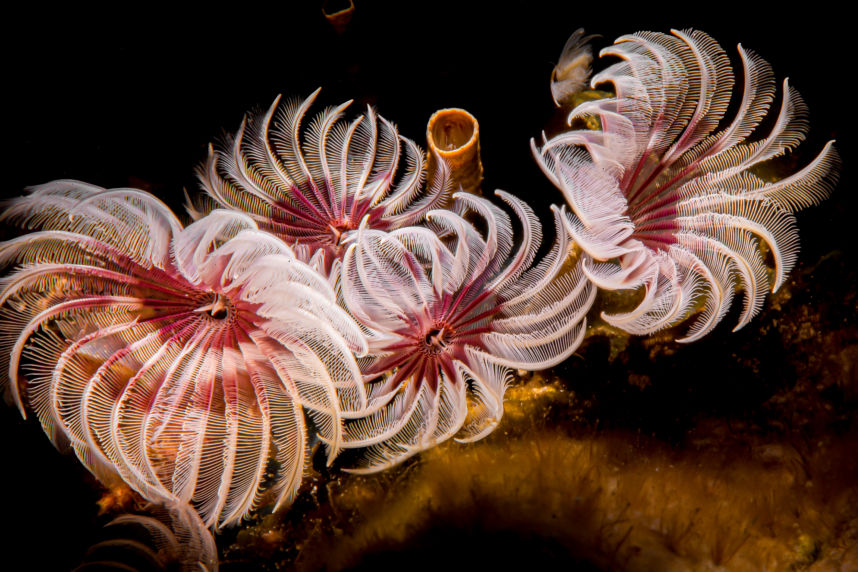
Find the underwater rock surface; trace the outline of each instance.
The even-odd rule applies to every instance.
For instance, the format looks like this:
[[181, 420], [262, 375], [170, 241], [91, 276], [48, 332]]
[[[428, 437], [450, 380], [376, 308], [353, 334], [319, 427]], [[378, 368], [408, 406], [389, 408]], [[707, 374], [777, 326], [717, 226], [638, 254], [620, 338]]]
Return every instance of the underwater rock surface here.
[[[748, 336], [692, 387], [680, 387], [682, 370], [699, 360], [702, 354], [651, 338], [630, 340], [621, 355], [601, 368], [610, 341], [595, 334], [564, 370], [517, 380], [509, 391], [503, 422], [497, 432], [482, 442], [469, 445], [446, 444], [383, 474], [357, 478], [318, 473], [313, 486], [299, 499], [303, 517], [271, 515], [239, 533], [225, 553], [225, 564], [262, 551], [301, 569], [389, 569], [406, 558], [442, 567], [454, 548], [472, 556], [463, 566], [500, 564], [555, 565], [577, 564], [581, 570], [693, 570], [715, 566], [730, 570], [790, 569], [849, 570], [858, 564], [857, 428], [854, 414], [858, 393], [858, 323], [855, 311], [844, 315], [841, 300], [853, 308], [858, 301], [851, 287], [831, 292], [832, 303], [808, 304], [819, 295], [808, 279], [837, 275], [855, 282], [858, 272], [842, 267], [846, 255], [836, 251], [797, 273], [763, 316], [769, 327]], [[295, 546], [270, 544], [273, 536], [296, 540]], [[583, 370], [600, 383], [575, 384]], [[669, 418], [653, 419], [667, 407], [676, 408]], [[716, 397], [722, 391], [733, 399]]]

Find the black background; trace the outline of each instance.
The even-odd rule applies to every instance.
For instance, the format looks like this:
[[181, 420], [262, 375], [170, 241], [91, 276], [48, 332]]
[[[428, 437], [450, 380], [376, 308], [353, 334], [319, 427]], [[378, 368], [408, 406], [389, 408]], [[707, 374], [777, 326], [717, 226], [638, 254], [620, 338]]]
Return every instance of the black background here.
[[[334, 104], [353, 97], [356, 107], [371, 103], [405, 135], [425, 146], [425, 123], [434, 110], [453, 106], [466, 108], [480, 120], [485, 178], [484, 190], [502, 188], [530, 200], [542, 215], [559, 197], [530, 159], [529, 144], [553, 114], [548, 77], [567, 36], [581, 25], [607, 42], [626, 32], [694, 27], [707, 31], [734, 57], [738, 41], [772, 63], [777, 78], [789, 77], [811, 107], [812, 138], [803, 147], [810, 153], [835, 136], [845, 162], [841, 184], [830, 201], [799, 216], [804, 260], [840, 246], [855, 256], [855, 193], [851, 168], [856, 106], [851, 94], [855, 67], [846, 16], [824, 2], [805, 3], [802, 11], [787, 11], [780, 3], [769, 6], [697, 2], [674, 5], [652, 2], [625, 5], [611, 2], [513, 2], [502, 8], [497, 3], [431, 2], [380, 3], [357, 0], [357, 11], [345, 34], [338, 35], [322, 16], [320, 2], [307, 2], [299, 9], [280, 2], [275, 10], [242, 6], [220, 11], [209, 6], [189, 15], [133, 7], [88, 13], [31, 8], [18, 18], [7, 17], [2, 41], [5, 144], [1, 196], [16, 196], [28, 185], [69, 177], [108, 187], [137, 186], [152, 191], [179, 210], [185, 190], [197, 192], [193, 168], [204, 159], [207, 145], [225, 131], [235, 131], [245, 111], [269, 105], [278, 94], [303, 97], [322, 85], [321, 103]], [[4, 557], [15, 563], [15, 553], [38, 568], [64, 570], [78, 563], [99, 524], [93, 507], [98, 494], [72, 456], [60, 457], [34, 423], [24, 423], [13, 409], [0, 410], [2, 508]]]

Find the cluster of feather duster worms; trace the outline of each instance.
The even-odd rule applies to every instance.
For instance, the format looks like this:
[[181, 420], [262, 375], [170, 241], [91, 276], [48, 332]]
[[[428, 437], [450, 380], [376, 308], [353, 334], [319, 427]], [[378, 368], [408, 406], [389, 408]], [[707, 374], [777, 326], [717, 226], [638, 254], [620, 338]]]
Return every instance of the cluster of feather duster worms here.
[[330, 463], [345, 449], [358, 450], [350, 472], [380, 471], [447, 439], [478, 440], [499, 425], [511, 371], [548, 369], [566, 360], [580, 345], [599, 289], [637, 291], [633, 306], [602, 318], [633, 336], [687, 323], [681, 341], [699, 340], [724, 318], [737, 291], [744, 298], [737, 329], [759, 313], [768, 290], [779, 288], [796, 262], [799, 246], [793, 213], [826, 198], [836, 182], [838, 158], [830, 142], [807, 166], [785, 177], [765, 177], [759, 167], [798, 146], [808, 130], [807, 111], [799, 95], [785, 80], [779, 94], [770, 65], [740, 45], [741, 91], [726, 52], [702, 31], [623, 35], [600, 54], [616, 60], [590, 79], [591, 50], [581, 30], [571, 37], [552, 76], [551, 93], [568, 118], [566, 130], [531, 145], [538, 165], [566, 199], [547, 225], [516, 195], [497, 190], [497, 201], [480, 196], [479, 132], [475, 119], [461, 109], [440, 111], [429, 124], [429, 156], [371, 108], [348, 119], [348, 103], [312, 112], [318, 91], [304, 100], [276, 101], [267, 112], [247, 116], [235, 134], [210, 151], [198, 174], [204, 194], [187, 207], [193, 222], [186, 225], [158, 198], [136, 189], [109, 189], [67, 179], [41, 185], [5, 205], [1, 220], [32, 231], [0, 244], [0, 261], [7, 273], [0, 283], [0, 372], [7, 393], [25, 415], [32, 411], [57, 447], [71, 447], [84, 465], [105, 484], [123, 482], [151, 502], [191, 508], [206, 528], [235, 524], [262, 506], [289, 504], [299, 489], [312, 447], [321, 444]]

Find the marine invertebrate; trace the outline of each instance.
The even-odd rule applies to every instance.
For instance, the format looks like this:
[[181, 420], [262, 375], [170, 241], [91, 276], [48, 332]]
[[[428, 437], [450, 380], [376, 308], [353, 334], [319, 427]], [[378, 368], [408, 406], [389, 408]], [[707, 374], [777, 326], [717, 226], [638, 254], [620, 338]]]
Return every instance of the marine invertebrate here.
[[264, 115], [247, 115], [235, 136], [228, 138], [222, 150], [210, 148], [208, 160], [197, 172], [203, 189], [220, 206], [245, 212], [262, 228], [290, 243], [302, 244], [325, 253], [326, 268], [343, 252], [343, 239], [367, 216], [371, 227], [386, 230], [413, 224], [448, 196], [448, 181], [444, 173], [437, 175], [428, 187], [424, 187], [424, 154], [414, 142], [399, 135], [396, 127], [370, 108], [348, 124], [340, 120], [350, 101], [316, 114], [304, 130], [302, 123], [320, 90], [303, 101], [291, 101], [281, 106], [279, 97]]
[[626, 313], [603, 315], [606, 321], [633, 334], [646, 334], [678, 324], [700, 309], [682, 342], [696, 340], [711, 330], [728, 311], [737, 285], [744, 289], [744, 304], [736, 329], [743, 327], [762, 307], [769, 279], [760, 241], [764, 243], [774, 263], [772, 290], [777, 290], [797, 260], [798, 241], [793, 212], [825, 199], [836, 180], [838, 157], [831, 141], [804, 169], [776, 181], [767, 180], [758, 169], [768, 161], [789, 152], [804, 139], [808, 127], [807, 110], [799, 94], [784, 80], [780, 110], [768, 134], [754, 139], [775, 97], [776, 87], [771, 67], [755, 53], [738, 46], [744, 81], [738, 107], [730, 122], [718, 131], [727, 111], [735, 82], [729, 60], [722, 48], [703, 31], [672, 31], [672, 35], [644, 32], [620, 37], [613, 46], [603, 49], [600, 56], [616, 56], [622, 59], [594, 76], [590, 85], [612, 83], [617, 96], [579, 104], [569, 113], [569, 125], [588, 118], [599, 119], [599, 130], [574, 128], [533, 147], [534, 155], [547, 176], [562, 191], [572, 211], [564, 220], [569, 231], [588, 256], [583, 262], [586, 275], [603, 289], [643, 289], [643, 297], [637, 307]]
[[575, 96], [587, 86], [587, 82], [592, 71], [590, 67], [593, 59], [592, 48], [588, 42], [599, 36], [593, 35], [584, 36], [584, 28], [579, 28], [569, 38], [561, 51], [561, 55], [551, 75], [550, 89], [554, 103], [558, 108], [575, 103]]
[[69, 442], [82, 462], [106, 483], [119, 476], [147, 499], [170, 506], [177, 501], [193, 503], [206, 525], [234, 523], [264, 501], [288, 502], [300, 483], [306, 459], [308, 425], [305, 412], [332, 460], [342, 443], [342, 416], [363, 411], [367, 401], [354, 357], [366, 351], [366, 340], [350, 316], [336, 305], [335, 294], [324, 277], [296, 258], [289, 246], [261, 230], [242, 213], [218, 210], [185, 228], [161, 201], [139, 190], [127, 189], [106, 190], [75, 181], [56, 181], [38, 187], [10, 204], [3, 216], [42, 230], [0, 244], [0, 264], [19, 263], [21, 267], [0, 281], [1, 370], [8, 373], [8, 388], [24, 414], [26, 402], [56, 445]]
[[[563, 361], [576, 349], [584, 335], [586, 315], [596, 291], [567, 258], [569, 242], [561, 224], [559, 211], [554, 213], [558, 236], [547, 256], [534, 265], [534, 258], [541, 241], [541, 224], [530, 208], [520, 200], [499, 190], [497, 194], [513, 209], [521, 226], [520, 246], [515, 250], [513, 222], [507, 213], [487, 200], [464, 192], [455, 194], [456, 211], [434, 210], [427, 217], [435, 229], [408, 227], [387, 233], [362, 226], [349, 244], [340, 271], [342, 298], [352, 314], [370, 330], [369, 353], [360, 366], [371, 385], [369, 395], [371, 414], [346, 424], [346, 447], [366, 447], [360, 471], [381, 470], [458, 433], [460, 441], [477, 440], [494, 429], [503, 414], [503, 397], [510, 368], [543, 369]], [[466, 217], [473, 217], [480, 222], [472, 224]]]
[[428, 159], [428, 170], [433, 176], [436, 172], [441, 176], [445, 176], [444, 166], [448, 167], [453, 188], [481, 195], [481, 185], [483, 177], [483, 169], [480, 152], [479, 125], [475, 117], [464, 109], [449, 108], [437, 111], [430, 118], [427, 125], [427, 142], [430, 152]]
[[355, 7], [352, 0], [347, 0], [347, 2], [340, 2], [336, 0], [325, 0], [322, 4], [322, 12], [325, 18], [335, 31], [340, 35], [345, 32], [355, 12]]
[[216, 571], [219, 567], [217, 547], [210, 530], [205, 527], [197, 514], [190, 506], [179, 503], [168, 507], [151, 504], [138, 512], [121, 514], [107, 524], [102, 534], [105, 538], [88, 549], [81, 564], [74, 570], [112, 569], [139, 569], [141, 561], [155, 570]]

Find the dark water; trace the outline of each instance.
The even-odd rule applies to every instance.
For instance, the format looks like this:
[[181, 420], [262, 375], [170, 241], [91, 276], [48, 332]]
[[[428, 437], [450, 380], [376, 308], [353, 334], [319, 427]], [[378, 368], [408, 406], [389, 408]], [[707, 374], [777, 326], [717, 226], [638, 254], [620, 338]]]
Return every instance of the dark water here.
[[[568, 35], [580, 25], [609, 39], [633, 31], [693, 27], [707, 31], [732, 54], [738, 41], [772, 63], [777, 78], [788, 76], [811, 107], [811, 141], [801, 146], [809, 154], [835, 136], [845, 163], [841, 182], [832, 200], [799, 216], [804, 262], [840, 248], [850, 265], [858, 261], [853, 217], [858, 205], [851, 171], [855, 136], [854, 105], [848, 84], [854, 71], [845, 48], [850, 37], [845, 16], [821, 2], [806, 5], [810, 13], [786, 14], [781, 7], [744, 12], [747, 2], [734, 5], [690, 3], [678, 8], [656, 2], [628, 9], [607, 2], [518, 2], [509, 10], [491, 3], [435, 2], [386, 4], [357, 1], [357, 12], [346, 33], [338, 36], [322, 17], [317, 1], [297, 10], [282, 3], [274, 10], [209, 9], [194, 19], [137, 11], [91, 14], [30, 11], [28, 16], [6, 22], [11, 32], [3, 38], [6, 145], [2, 196], [18, 195], [25, 186], [60, 178], [75, 178], [107, 187], [136, 186], [152, 191], [179, 210], [184, 190], [197, 191], [193, 168], [205, 157], [206, 145], [225, 131], [235, 131], [245, 110], [269, 105], [279, 93], [302, 97], [322, 85], [321, 103], [334, 104], [353, 97], [355, 107], [373, 104], [381, 114], [397, 123], [402, 134], [425, 146], [425, 123], [435, 109], [454, 106], [469, 109], [480, 122], [486, 192], [497, 187], [527, 198], [542, 215], [559, 197], [530, 159], [529, 139], [537, 135], [553, 113], [547, 78]], [[99, 524], [93, 505], [99, 494], [72, 457], [59, 457], [35, 424], [20, 421], [15, 410], [0, 411], [5, 448], [0, 480], [4, 486], [3, 519], [12, 529], [1, 537], [5, 555], [27, 555], [46, 569], [66, 569], [78, 562]], [[657, 433], [678, 405], [667, 394], [654, 401], [655, 409], [634, 409], [620, 397], [602, 395], [615, 417]], [[680, 404], [693, 414], [752, 411], [761, 398], [753, 390], [728, 397], [714, 391]], [[746, 331], [732, 336], [725, 324], [692, 350], [702, 356], [717, 355], [741, 344]], [[854, 308], [843, 308], [844, 315], [854, 316]]]

